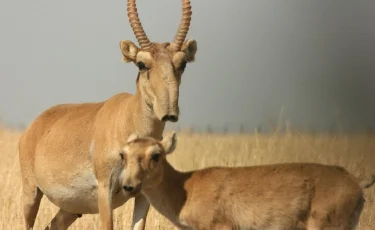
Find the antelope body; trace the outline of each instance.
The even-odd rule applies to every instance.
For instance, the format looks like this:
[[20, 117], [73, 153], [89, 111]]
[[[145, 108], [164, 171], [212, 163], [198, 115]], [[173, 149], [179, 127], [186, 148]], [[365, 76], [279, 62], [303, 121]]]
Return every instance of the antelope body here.
[[227, 167], [214, 167], [188, 172], [180, 172], [174, 169], [166, 160], [166, 155], [174, 151], [176, 145], [175, 132], [160, 141], [149, 137], [140, 137], [136, 134], [131, 135], [121, 153], [124, 157], [123, 164], [126, 169], [126, 174], [122, 182], [125, 187], [142, 187], [142, 193], [156, 210], [181, 229], [207, 230], [214, 229], [287, 230], [319, 230], [324, 229], [347, 230], [356, 228], [364, 203], [363, 193], [362, 189], [370, 186], [374, 183], [375, 177], [360, 183], [342, 167], [310, 163], [293, 163], [231, 168]]
[[193, 62], [197, 48], [197, 44], [195, 40], [184, 41], [189, 28], [191, 17], [190, 0], [182, 0], [183, 8], [183, 14], [180, 25], [173, 43], [151, 43], [143, 30], [138, 17], [135, 0], [128, 0], [128, 15], [131, 26], [141, 47], [137, 47], [133, 42], [126, 40], [119, 42], [124, 62], [134, 62], [139, 68], [136, 93], [133, 95], [125, 93], [117, 94], [105, 101], [96, 103], [68, 104], [57, 105], [48, 109], [38, 116], [30, 126], [26, 129], [19, 142], [19, 155], [23, 190], [22, 201], [26, 229], [33, 229], [35, 220], [43, 194], [60, 209], [47, 228], [56, 229], [66, 229], [79, 217], [83, 214], [99, 213], [101, 229], [113, 229], [112, 210], [122, 205], [130, 198], [136, 196], [134, 210], [133, 225], [134, 229], [144, 229], [145, 221], [149, 207], [149, 203], [141, 194], [136, 197], [138, 191], [126, 191], [118, 184], [125, 172], [119, 163], [119, 152], [129, 135], [135, 131], [155, 138], [160, 140], [166, 121], [176, 122], [179, 116], [178, 95], [181, 78], [187, 62]]

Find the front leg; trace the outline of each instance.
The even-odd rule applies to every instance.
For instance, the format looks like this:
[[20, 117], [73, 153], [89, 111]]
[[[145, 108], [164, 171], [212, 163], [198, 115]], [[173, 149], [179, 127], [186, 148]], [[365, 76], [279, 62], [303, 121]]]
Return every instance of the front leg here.
[[149, 210], [150, 205], [147, 199], [141, 194], [139, 194], [139, 195], [135, 197], [133, 213], [133, 221], [132, 226], [133, 230], [144, 230], [145, 228], [147, 215]]
[[99, 229], [104, 230], [113, 230], [113, 226], [112, 207], [112, 193], [110, 188], [109, 183], [102, 183], [104, 182], [98, 184], [98, 204], [100, 220], [100, 225]]

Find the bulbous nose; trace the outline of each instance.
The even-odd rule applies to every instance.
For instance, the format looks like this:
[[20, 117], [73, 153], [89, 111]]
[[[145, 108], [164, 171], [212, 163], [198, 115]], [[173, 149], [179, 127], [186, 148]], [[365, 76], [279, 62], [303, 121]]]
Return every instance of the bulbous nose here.
[[178, 120], [178, 116], [176, 115], [172, 115], [168, 114], [164, 116], [163, 116], [161, 120], [162, 122], [166, 122], [168, 121], [173, 122], [177, 122]]
[[128, 192], [132, 192], [134, 189], [134, 187], [132, 186], [126, 185], [128, 186], [123, 186], [124, 190]]
[[123, 186], [123, 188], [126, 192], [133, 193], [133, 194], [139, 192], [141, 189], [141, 184], [135, 185], [136, 186], [132, 185], [128, 184], [130, 185], [127, 185]]

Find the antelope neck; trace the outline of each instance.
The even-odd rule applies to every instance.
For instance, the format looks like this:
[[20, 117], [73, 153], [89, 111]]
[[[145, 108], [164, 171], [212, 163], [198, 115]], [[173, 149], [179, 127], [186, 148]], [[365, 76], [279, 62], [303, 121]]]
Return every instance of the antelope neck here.
[[164, 163], [164, 170], [163, 177], [161, 183], [157, 187], [148, 189], [143, 189], [142, 192], [155, 209], [167, 218], [176, 225], [182, 227], [179, 221], [179, 216], [180, 212], [186, 201], [187, 197], [187, 192], [185, 188], [185, 182], [189, 179], [193, 172], [185, 172], [187, 173], [180, 172], [175, 169], [166, 161]]

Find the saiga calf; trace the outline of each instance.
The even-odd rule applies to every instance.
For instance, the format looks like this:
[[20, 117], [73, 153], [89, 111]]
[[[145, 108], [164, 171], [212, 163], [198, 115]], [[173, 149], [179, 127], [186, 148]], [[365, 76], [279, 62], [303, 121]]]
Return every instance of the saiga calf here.
[[271, 230], [318, 230], [325, 229], [346, 230], [355, 229], [364, 204], [363, 189], [374, 183], [375, 177], [360, 183], [342, 167], [310, 163], [293, 163], [231, 168], [227, 167], [213, 167], [184, 173], [176, 170], [166, 161], [166, 155], [174, 151], [176, 144], [175, 132], [173, 132], [161, 141], [148, 137], [141, 138], [136, 133], [130, 136], [119, 157], [126, 171], [122, 184], [126, 188], [137, 188], [142, 187], [142, 192], [154, 208], [181, 229], [207, 230], [212, 229], [223, 230], [232, 229]]

